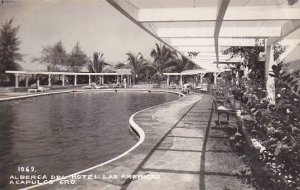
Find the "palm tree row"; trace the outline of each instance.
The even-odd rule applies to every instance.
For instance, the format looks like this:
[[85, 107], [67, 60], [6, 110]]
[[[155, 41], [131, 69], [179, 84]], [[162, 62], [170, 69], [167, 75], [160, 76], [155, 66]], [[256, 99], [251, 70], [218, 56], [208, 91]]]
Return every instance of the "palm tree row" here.
[[104, 54], [100, 52], [94, 52], [93, 55], [93, 59], [89, 59], [88, 64], [88, 68], [89, 72], [99, 73], [103, 72], [103, 70], [105, 66], [108, 66], [111, 65], [106, 62], [105, 62], [104, 58]]
[[139, 79], [146, 82], [149, 82], [149, 80], [154, 80], [160, 83], [164, 78], [163, 73], [168, 72], [180, 72], [186, 70], [192, 69], [196, 69], [198, 67], [184, 56], [179, 57], [176, 52], [170, 49], [164, 45], [155, 44], [155, 48], [151, 50], [150, 55], [153, 61], [145, 60], [141, 53], [135, 55], [131, 52], [127, 53], [128, 58], [126, 63], [120, 63], [115, 66], [116, 69], [123, 68], [128, 68], [132, 70], [133, 81], [134, 85]]
[[[94, 52], [92, 58], [88, 58], [84, 53], [81, 53], [82, 60], [87, 60], [82, 62], [87, 62], [87, 68], [89, 72], [99, 73], [104, 72], [114, 72], [115, 69], [131, 69], [132, 75], [132, 80], [135, 85], [139, 81], [147, 82], [154, 81], [160, 83], [164, 78], [163, 73], [168, 72], [180, 72], [184, 70], [197, 68], [190, 60], [183, 56], [179, 57], [175, 51], [170, 49], [164, 45], [155, 44], [155, 48], [151, 50], [150, 55], [153, 60], [146, 60], [140, 52], [136, 55], [130, 52], [127, 53], [127, 60], [123, 63], [118, 63], [117, 65], [113, 66], [105, 61], [103, 53], [99, 52]], [[74, 53], [72, 50], [72, 55], [74, 54], [72, 62], [77, 63], [77, 52], [75, 47]], [[48, 62], [52, 63], [52, 57], [51, 51], [47, 51], [50, 56], [46, 57], [46, 58], [50, 57]], [[80, 49], [78, 42], [76, 46], [79, 52], [83, 52]], [[61, 47], [60, 49], [64, 50], [60, 41], [57, 46]], [[78, 72], [85, 63], [77, 66], [79, 67]], [[56, 61], [55, 64], [49, 64], [51, 65], [56, 66]], [[52, 49], [56, 50], [56, 46]], [[54, 57], [59, 57], [58, 55]]]

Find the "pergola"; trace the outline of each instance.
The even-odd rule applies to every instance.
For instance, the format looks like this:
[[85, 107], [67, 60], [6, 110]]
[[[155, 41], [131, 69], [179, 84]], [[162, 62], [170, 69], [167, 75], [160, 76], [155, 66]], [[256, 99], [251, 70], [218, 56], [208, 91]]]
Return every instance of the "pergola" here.
[[[202, 85], [203, 81], [203, 78], [206, 73], [213, 73], [214, 77], [214, 84], [218, 83], [217, 82], [217, 76], [222, 72], [219, 70], [212, 70], [208, 71], [203, 69], [196, 69], [192, 70], [186, 70], [179, 73], [162, 73], [167, 76], [167, 85], [169, 85], [170, 81], [170, 76], [178, 76], [180, 77], [179, 81], [179, 85], [182, 86], [183, 84], [183, 76], [195, 76], [199, 75], [200, 77], [200, 81], [199, 81]], [[197, 76], [196, 78], [197, 83], [198, 83]], [[221, 70], [224, 71], [226, 70]]]
[[[274, 96], [274, 80], [268, 77], [269, 70], [275, 62], [285, 59], [299, 46], [300, 38], [300, 3], [296, 0], [108, 0], [106, 1], [137, 25], [161, 42], [185, 56], [189, 55], [190, 52], [196, 52], [196, 56], [188, 57], [196, 64], [207, 71], [214, 70], [223, 71], [225, 65], [219, 63], [234, 62], [242, 62], [243, 58], [238, 58], [232, 59], [222, 51], [231, 46], [265, 46], [265, 67], [268, 93], [269, 97]], [[279, 57], [278, 60], [274, 60], [273, 55], [273, 45], [278, 42], [283, 43], [286, 47], [286, 52]]]
[[[129, 84], [130, 86], [131, 84], [131, 70], [129, 69], [117, 69], [115, 73], [94, 73], [74, 72], [57, 72], [37, 71], [6, 71], [6, 73], [15, 75], [15, 87], [18, 88], [19, 86], [19, 76], [25, 76], [25, 87], [28, 87], [28, 79], [30, 75], [35, 75], [33, 76], [40, 75], [44, 75], [48, 76], [48, 84], [49, 88], [52, 84], [51, 83], [51, 77], [55, 75], [60, 76], [62, 76], [62, 86], [65, 86], [65, 77], [66, 75], [70, 76], [74, 76], [74, 86], [77, 86], [77, 76], [88, 76], [88, 82], [89, 86], [92, 82], [92, 80], [91, 76], [99, 76], [99, 80], [101, 84], [104, 84], [104, 76], [116, 76], [117, 82], [118, 83], [123, 80], [123, 77], [126, 77]], [[37, 85], [39, 85], [39, 78], [37, 78]]]

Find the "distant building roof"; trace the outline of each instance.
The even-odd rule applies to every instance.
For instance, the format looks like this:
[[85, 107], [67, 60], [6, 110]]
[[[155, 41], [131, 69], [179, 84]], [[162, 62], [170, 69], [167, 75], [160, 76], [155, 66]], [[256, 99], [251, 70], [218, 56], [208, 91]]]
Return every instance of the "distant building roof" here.
[[131, 75], [130, 69], [118, 69], [116, 72], [112, 73], [97, 73], [79, 72], [57, 72], [39, 71], [6, 71], [6, 73], [15, 74], [33, 74], [35, 75], [39, 74], [44, 75], [93, 75], [98, 76], [103, 75], [107, 75], [111, 76], [116, 75]]
[[118, 75], [130, 75], [131, 73], [131, 69], [117, 69], [116, 72]]

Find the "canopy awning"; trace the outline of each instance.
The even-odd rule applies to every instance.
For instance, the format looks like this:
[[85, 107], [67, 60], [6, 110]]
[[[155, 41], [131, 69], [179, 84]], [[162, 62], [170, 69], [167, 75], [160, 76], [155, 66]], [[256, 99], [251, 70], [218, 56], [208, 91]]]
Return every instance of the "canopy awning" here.
[[[144, 30], [161, 42], [185, 56], [202, 68], [208, 70], [222, 69], [225, 64], [219, 65], [219, 63], [234, 62], [243, 62], [243, 58], [238, 58], [232, 59], [223, 53], [224, 49], [231, 46], [269, 46], [283, 39], [300, 39], [300, 2], [288, 0], [179, 0], [108, 0], [106, 1]], [[198, 53], [197, 56], [188, 56], [192, 52]]]
[[116, 72], [118, 75], [131, 75], [131, 69], [117, 69]]
[[186, 70], [179, 73], [162, 73], [165, 75], [174, 76], [178, 76], [183, 75], [181, 76], [192, 75], [197, 75], [202, 73], [206, 74], [204, 73], [210, 73], [208, 72], [214, 73], [218, 73], [222, 71], [223, 71], [225, 70], [221, 70], [217, 69], [208, 71], [203, 69], [194, 69], [192, 70]]
[[103, 75], [107, 76], [124, 75], [131, 75], [131, 73], [127, 71], [121, 72], [120, 71], [115, 73], [94, 73], [76, 72], [57, 72], [39, 71], [6, 71], [6, 73], [11, 74], [23, 74], [40, 75], [74, 75], [88, 75], [105, 76]]

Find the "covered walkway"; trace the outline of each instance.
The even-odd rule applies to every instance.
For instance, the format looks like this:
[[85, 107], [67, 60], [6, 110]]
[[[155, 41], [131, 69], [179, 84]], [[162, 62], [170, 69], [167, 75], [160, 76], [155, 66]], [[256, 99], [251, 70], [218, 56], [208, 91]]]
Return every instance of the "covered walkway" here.
[[[190, 76], [194, 77], [194, 81], [195, 87], [198, 86], [198, 82], [199, 84], [203, 84], [203, 79], [205, 74], [208, 73], [212, 73], [214, 78], [214, 82], [215, 86], [217, 83], [217, 79], [218, 75], [222, 72], [219, 70], [209, 70], [199, 69], [196, 69], [192, 70], [186, 70], [179, 73], [162, 73], [167, 76], [167, 86], [171, 85], [170, 84], [170, 77], [173, 76], [179, 76], [179, 86], [182, 86], [184, 82], [183, 78], [186, 76]], [[224, 69], [223, 71], [225, 71]]]
[[[66, 76], [72, 76], [74, 77], [74, 81], [73, 85], [76, 86], [78, 85], [77, 78], [79, 76], [88, 76], [88, 85], [91, 85], [92, 81], [92, 76], [98, 76], [99, 78], [99, 82], [102, 86], [104, 83], [104, 77], [107, 76], [114, 76], [116, 77], [116, 81], [117, 83], [121, 83], [125, 77], [129, 85], [131, 85], [131, 80], [132, 82], [131, 75], [131, 70], [129, 69], [117, 69], [115, 73], [91, 73], [77, 72], [79, 73], [73, 72], [60, 72], [32, 71], [6, 71], [6, 73], [10, 74], [14, 74], [15, 78], [15, 87], [18, 88], [19, 86], [19, 79], [21, 76], [25, 77], [25, 87], [28, 88], [29, 84], [29, 77], [33, 75], [34, 76], [48, 76], [48, 86], [51, 87], [52, 85], [52, 77], [55, 76], [61, 76], [62, 86], [65, 86], [65, 81]], [[40, 81], [39, 77], [36, 77], [36, 83], [38, 87], [40, 83]]]
[[[299, 64], [300, 42], [300, 4], [298, 0], [191, 0], [155, 0], [151, 1], [147, 0], [106, 0], [115, 8], [139, 27], [170, 48], [185, 56], [202, 68], [207, 71], [213, 69], [221, 72], [226, 69], [228, 64], [240, 63], [244, 61], [244, 58], [239, 56], [232, 57], [224, 52], [228, 47], [252, 47], [259, 46], [264, 47], [265, 51], [261, 53], [261, 57], [265, 62], [265, 66], [266, 88], [270, 99], [274, 99], [274, 79], [268, 75], [273, 65], [284, 60], [291, 63], [297, 60]], [[273, 52], [277, 42], [287, 49], [278, 59], [274, 60]]]

